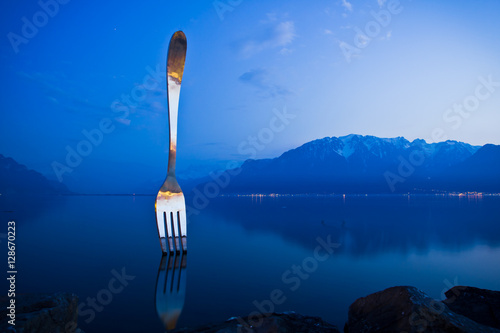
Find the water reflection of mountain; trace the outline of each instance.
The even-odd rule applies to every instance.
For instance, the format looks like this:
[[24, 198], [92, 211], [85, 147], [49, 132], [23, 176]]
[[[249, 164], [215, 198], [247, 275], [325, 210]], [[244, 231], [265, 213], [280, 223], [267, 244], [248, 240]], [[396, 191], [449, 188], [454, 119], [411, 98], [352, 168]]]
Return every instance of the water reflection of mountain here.
[[500, 209], [499, 211], [500, 197], [484, 197], [480, 199], [472, 199], [452, 197], [413, 196], [353, 197], [348, 196], [345, 200], [341, 197], [327, 198], [265, 198], [261, 199], [241, 198], [221, 198], [212, 201], [206, 213], [219, 215], [225, 220], [237, 223], [250, 232], [269, 232], [277, 234], [287, 240], [308, 248], [315, 248], [317, 236], [325, 237], [330, 234], [333, 241], [339, 242], [343, 245], [336, 251], [356, 256], [389, 252], [407, 253], [413, 251], [421, 253], [434, 249], [439, 249], [455, 251], [463, 250], [478, 244], [485, 244], [493, 247], [500, 246]]
[[30, 220], [38, 216], [43, 212], [51, 209], [56, 206], [55, 202], [64, 200], [61, 195], [71, 193], [64, 184], [49, 180], [41, 174], [32, 170], [10, 158], [5, 157], [0, 154], [0, 216], [6, 220]]
[[30, 221], [49, 211], [57, 209], [65, 202], [68, 197], [60, 195], [24, 195], [15, 194], [17, 195], [6, 194], [0, 196], [0, 217], [6, 220]]

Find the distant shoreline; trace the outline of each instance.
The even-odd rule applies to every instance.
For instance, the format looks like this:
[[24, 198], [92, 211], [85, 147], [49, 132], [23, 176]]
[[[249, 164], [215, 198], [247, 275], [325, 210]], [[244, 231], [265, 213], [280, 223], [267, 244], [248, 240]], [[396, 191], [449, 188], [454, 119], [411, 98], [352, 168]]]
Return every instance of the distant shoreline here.
[[348, 193], [316, 194], [312, 193], [308, 194], [280, 194], [276, 193], [268, 194], [222, 194], [218, 197], [269, 197], [273, 198], [278, 197], [348, 197], [394, 197], [421, 196], [426, 196], [449, 197], [473, 197], [496, 196], [500, 196], [500, 193], [493, 193], [471, 192], [452, 192], [448, 193]]
[[[344, 193], [319, 194], [313, 193], [304, 193], [300, 194], [288, 193], [269, 193], [271, 194], [257, 193], [252, 194], [246, 193], [221, 194], [216, 197], [236, 198], [241, 197], [243, 198], [248, 197], [284, 198], [301, 197], [312, 198], [316, 197], [320, 198], [327, 197], [406, 197], [410, 196], [417, 197], [431, 196], [440, 197], [495, 197], [500, 196], [500, 193], [467, 192], [450, 192], [448, 193]], [[85, 193], [71, 193], [69, 194], [40, 194], [44, 196], [114, 196], [131, 197], [155, 197], [156, 194], [107, 194]], [[0, 196], [18, 196], [15, 194], [0, 194]], [[185, 196], [191, 197], [193, 195], [189, 193], [185, 193]]]

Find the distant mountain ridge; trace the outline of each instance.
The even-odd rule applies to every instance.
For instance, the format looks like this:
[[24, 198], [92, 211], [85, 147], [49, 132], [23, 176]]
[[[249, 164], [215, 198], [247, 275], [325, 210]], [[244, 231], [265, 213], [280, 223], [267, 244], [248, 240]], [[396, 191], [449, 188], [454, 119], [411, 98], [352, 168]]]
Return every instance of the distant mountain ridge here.
[[286, 152], [274, 159], [248, 160], [243, 163], [240, 174], [232, 178], [228, 186], [221, 190], [225, 193], [402, 193], [418, 191], [481, 191], [500, 192], [500, 146], [488, 145], [482, 147], [452, 140], [436, 143], [428, 143], [420, 138], [411, 142], [403, 137], [387, 138], [352, 134], [340, 137], [327, 137], [309, 142]]
[[21, 194], [25, 195], [40, 194], [67, 194], [71, 193], [64, 184], [49, 180], [37, 171], [32, 170], [21, 164], [17, 163], [14, 159], [6, 157], [0, 154], [0, 194]]

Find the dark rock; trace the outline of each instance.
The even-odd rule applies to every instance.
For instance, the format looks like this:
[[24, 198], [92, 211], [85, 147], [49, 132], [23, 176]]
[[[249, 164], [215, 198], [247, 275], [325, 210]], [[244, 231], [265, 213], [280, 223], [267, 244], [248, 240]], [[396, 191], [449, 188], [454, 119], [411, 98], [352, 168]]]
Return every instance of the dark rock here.
[[343, 331], [350, 333], [360, 333], [383, 332], [387, 333], [440, 332], [460, 333], [483, 332], [500, 332], [499, 330], [479, 324], [464, 316], [454, 313], [443, 303], [432, 299], [421, 291], [413, 287], [403, 286], [399, 287], [393, 287], [361, 298], [355, 301], [349, 308], [348, 320]]
[[4, 296], [0, 300], [1, 307], [0, 314], [1, 318], [0, 325], [0, 332], [35, 333], [58, 333], [75, 332], [78, 314], [77, 309], [78, 303], [78, 299], [76, 295], [69, 293], [57, 293], [55, 294], [17, 294], [15, 300], [15, 326], [11, 325], [7, 322], [11, 319], [6, 315], [10, 314], [7, 308], [10, 300]]
[[322, 333], [340, 333], [336, 327], [324, 321], [318, 317], [311, 317], [298, 314], [291, 312], [281, 313], [263, 314], [259, 317], [255, 316], [242, 318], [232, 318], [223, 323], [208, 325], [192, 329], [178, 329], [172, 332], [179, 333], [194, 333], [198, 332], [217, 333], [276, 333], [299, 332]]
[[500, 292], [472, 287], [460, 286], [456, 286], [449, 290], [445, 294], [447, 299], [443, 301], [451, 310], [459, 314], [467, 317], [481, 324], [500, 329]]

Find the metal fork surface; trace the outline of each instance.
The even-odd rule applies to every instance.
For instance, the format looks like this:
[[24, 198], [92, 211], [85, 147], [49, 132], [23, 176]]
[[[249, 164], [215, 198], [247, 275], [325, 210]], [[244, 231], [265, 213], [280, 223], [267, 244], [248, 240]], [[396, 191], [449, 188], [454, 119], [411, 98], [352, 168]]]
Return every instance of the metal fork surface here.
[[178, 110], [180, 91], [185, 61], [187, 46], [187, 41], [183, 31], [178, 31], [171, 37], [167, 59], [167, 86], [168, 108], [169, 138], [169, 152], [167, 176], [165, 181], [158, 193], [155, 205], [157, 225], [161, 246], [163, 253], [187, 251], [186, 209], [184, 196], [175, 176], [175, 168], [177, 145], [177, 130]]

